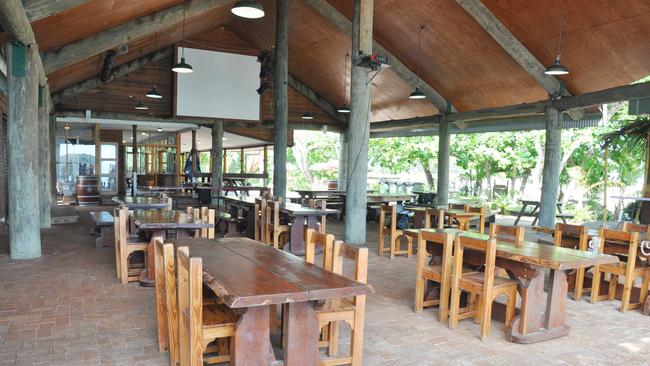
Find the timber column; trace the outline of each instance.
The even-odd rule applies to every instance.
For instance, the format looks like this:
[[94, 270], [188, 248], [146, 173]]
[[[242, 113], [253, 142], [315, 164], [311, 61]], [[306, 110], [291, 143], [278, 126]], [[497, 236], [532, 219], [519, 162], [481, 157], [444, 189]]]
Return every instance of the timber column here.
[[132, 175], [132, 188], [131, 195], [136, 197], [137, 191], [137, 176], [138, 166], [137, 133], [137, 125], [132, 125], [132, 170], [133, 168]]
[[286, 184], [287, 180], [286, 171], [287, 150], [288, 122], [288, 101], [287, 90], [288, 68], [288, 0], [278, 0], [276, 14], [276, 31], [275, 54], [273, 82], [275, 122], [274, 135], [274, 162], [273, 185], [273, 196], [286, 198]]
[[449, 171], [450, 149], [450, 135], [448, 123], [444, 117], [440, 121], [438, 128], [439, 132], [439, 141], [437, 177], [436, 201], [437, 205], [447, 205], [449, 197]]
[[212, 190], [213, 196], [216, 192], [217, 197], [221, 198], [221, 191], [223, 175], [223, 169], [222, 165], [223, 161], [223, 136], [224, 132], [223, 125], [223, 121], [220, 120], [213, 123], [212, 130], [211, 166], [212, 174]]
[[539, 225], [543, 227], [553, 227], [555, 224], [556, 205], [558, 201], [560, 178], [560, 171], [562, 151], [561, 142], [562, 115], [557, 109], [551, 108], [547, 108], [546, 113], [546, 129], [545, 156], [543, 170], [541, 200], [539, 214]]
[[8, 42], [6, 45], [8, 69], [8, 120], [7, 129], [8, 151], [8, 188], [10, 253], [11, 259], [28, 259], [40, 257], [41, 251], [39, 189], [39, 179], [38, 144], [33, 140], [34, 132], [39, 130], [38, 115], [38, 77], [35, 65], [38, 54], [34, 47], [30, 48], [18, 42]]
[[39, 88], [39, 102], [38, 121], [39, 125], [38, 136], [38, 149], [39, 177], [40, 181], [39, 188], [40, 212], [40, 222], [41, 228], [51, 228], [51, 206], [52, 202], [51, 187], [51, 172], [50, 167], [51, 155], [50, 150], [52, 146], [50, 143], [50, 128], [49, 111], [50, 107], [48, 102], [49, 88], [46, 86]]
[[373, 12], [373, 0], [355, 0], [352, 27], [352, 55], [351, 82], [351, 109], [348, 132], [349, 136], [348, 153], [348, 166], [345, 224], [345, 242], [349, 244], [366, 244], [367, 185], [369, 122], [369, 116], [371, 108], [371, 89], [372, 85], [369, 79], [369, 69], [357, 66], [361, 55], [368, 55], [372, 54]]
[[196, 135], [197, 131], [196, 130], [192, 130], [192, 134], [191, 135], [192, 139], [191, 146], [191, 154], [190, 152], [191, 160], [191, 174], [192, 178], [191, 183], [193, 187], [194, 187], [198, 180], [197, 179], [198, 156]]
[[348, 131], [346, 127], [345, 129], [340, 132], [339, 137], [339, 161], [338, 184], [338, 190], [346, 190], [347, 178], [347, 173], [348, 141]]

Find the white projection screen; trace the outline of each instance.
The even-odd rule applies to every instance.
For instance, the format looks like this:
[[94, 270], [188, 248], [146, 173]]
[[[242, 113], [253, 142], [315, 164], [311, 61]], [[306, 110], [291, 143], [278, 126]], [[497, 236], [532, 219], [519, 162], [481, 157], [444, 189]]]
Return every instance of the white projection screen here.
[[[256, 57], [197, 49], [185, 48], [185, 59], [192, 67], [195, 72], [187, 74], [177, 74], [176, 115], [192, 117], [208, 117], [241, 120], [260, 120], [260, 97], [256, 91], [260, 84], [259, 78], [260, 66]], [[178, 52], [178, 62], [181, 56], [181, 48]]]

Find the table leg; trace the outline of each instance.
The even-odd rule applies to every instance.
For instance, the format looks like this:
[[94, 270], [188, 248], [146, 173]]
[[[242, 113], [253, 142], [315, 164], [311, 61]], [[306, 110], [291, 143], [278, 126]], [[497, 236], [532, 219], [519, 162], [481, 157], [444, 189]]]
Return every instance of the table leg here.
[[539, 218], [539, 208], [540, 204], [536, 204], [532, 212], [534, 219], [531, 225], [534, 226], [537, 222]]
[[290, 241], [288, 247], [288, 251], [293, 254], [298, 255], [304, 255], [305, 251], [304, 239], [305, 223], [305, 216], [300, 215], [296, 215], [292, 223], [290, 231]]
[[530, 344], [557, 338], [568, 335], [569, 327], [565, 323], [566, 314], [567, 292], [568, 287], [566, 273], [558, 270], [551, 270], [550, 277], [550, 290], [545, 303], [543, 298], [544, 280], [544, 271], [538, 270], [535, 276], [530, 281], [520, 279], [519, 283], [526, 283], [520, 289], [522, 298], [521, 305], [521, 315], [514, 318], [508, 339], [515, 343]]
[[285, 353], [284, 362], [284, 366], [305, 366], [318, 364], [318, 343], [319, 333], [317, 320], [314, 313], [313, 304], [310, 302], [299, 302], [297, 303], [290, 303], [285, 305], [285, 314], [284, 323], [285, 335], [283, 339], [283, 348]]
[[563, 215], [562, 207], [562, 203], [560, 202], [559, 202], [556, 204], [557, 208], [559, 214], [562, 215], [561, 218], [564, 224], [568, 223], [567, 222], [566, 219]]
[[525, 212], [525, 208], [526, 209], [528, 205], [524, 203], [522, 203], [522, 207], [514, 223], [514, 226], [518, 226], [517, 225], [520, 220], [522, 216]]
[[151, 235], [151, 239], [147, 247], [147, 253], [146, 258], [145, 269], [141, 272], [139, 282], [140, 286], [145, 287], [153, 287], [155, 286], [154, 249], [154, 244], [153, 239], [159, 237], [165, 238], [165, 230], [154, 230]]
[[458, 222], [458, 230], [463, 231], [468, 231], [469, 229], [469, 225], [470, 217], [462, 216], [457, 216], [456, 219]]
[[231, 364], [234, 366], [260, 366], [269, 364], [269, 350], [272, 349], [270, 341], [269, 306], [254, 307], [246, 308], [245, 312], [241, 315], [236, 325], [235, 335], [232, 337], [231, 350]]

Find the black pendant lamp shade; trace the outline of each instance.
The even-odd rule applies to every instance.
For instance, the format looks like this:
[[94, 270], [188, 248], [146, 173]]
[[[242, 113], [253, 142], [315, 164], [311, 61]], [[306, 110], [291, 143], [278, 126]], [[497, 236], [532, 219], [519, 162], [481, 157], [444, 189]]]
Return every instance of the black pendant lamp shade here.
[[163, 98], [163, 96], [156, 90], [156, 86], [154, 84], [153, 89], [152, 89], [147, 92], [146, 96], [150, 98], [159, 99]]
[[255, 0], [243, 0], [239, 1], [232, 7], [231, 12], [236, 15], [243, 18], [252, 19], [256, 19], [264, 17], [265, 14], [263, 6]]
[[345, 103], [339, 107], [337, 111], [337, 112], [341, 113], [345, 113], [346, 114], [351, 112], [350, 107], [346, 104]]
[[313, 120], [314, 118], [313, 114], [309, 112], [305, 112], [301, 118], [307, 120]]
[[184, 57], [181, 57], [181, 61], [172, 67], [172, 71], [173, 71], [177, 73], [191, 73], [194, 71], [193, 70], [192, 66], [187, 63], [186, 62]]
[[419, 90], [420, 89], [416, 87], [415, 91], [410, 94], [409, 99], [425, 99], [426, 97], [424, 93]]
[[560, 60], [560, 56], [558, 56], [555, 60], [554, 64], [546, 68], [545, 72], [543, 72], [547, 75], [565, 75], [569, 74], [569, 72], [568, 68], [561, 64]]
[[140, 101], [135, 105], [134, 109], [139, 110], [148, 110], [148, 107], [141, 101]]

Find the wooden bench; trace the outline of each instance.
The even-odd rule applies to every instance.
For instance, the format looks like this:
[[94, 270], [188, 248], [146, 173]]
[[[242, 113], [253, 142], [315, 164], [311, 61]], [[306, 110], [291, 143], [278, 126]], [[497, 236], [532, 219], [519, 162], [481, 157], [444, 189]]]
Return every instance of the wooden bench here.
[[94, 211], [89, 213], [91, 217], [95, 223], [94, 231], [98, 236], [95, 245], [97, 248], [102, 247], [110, 247], [114, 245], [115, 238], [114, 237], [114, 218], [112, 214], [106, 211]]

